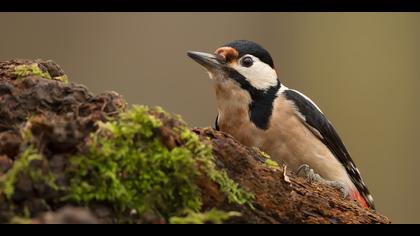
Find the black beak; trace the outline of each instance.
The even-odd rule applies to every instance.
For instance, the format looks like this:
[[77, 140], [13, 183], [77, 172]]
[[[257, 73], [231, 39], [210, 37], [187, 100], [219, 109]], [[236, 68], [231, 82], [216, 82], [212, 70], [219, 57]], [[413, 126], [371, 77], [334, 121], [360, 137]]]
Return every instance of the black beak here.
[[209, 70], [220, 69], [224, 68], [226, 66], [226, 62], [225, 58], [219, 55], [193, 51], [189, 51], [188, 50], [187, 55], [198, 63], [205, 67], [205, 68]]

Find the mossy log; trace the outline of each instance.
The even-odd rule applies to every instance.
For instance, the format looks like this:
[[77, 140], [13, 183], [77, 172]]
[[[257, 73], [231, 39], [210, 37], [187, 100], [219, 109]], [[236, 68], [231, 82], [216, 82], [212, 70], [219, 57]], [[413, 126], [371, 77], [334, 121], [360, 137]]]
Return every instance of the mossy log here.
[[70, 82], [62, 69], [52, 61], [34, 60], [13, 60], [0, 63], [0, 223], [333, 223], [390, 223], [389, 219], [374, 211], [361, 207], [355, 202], [342, 198], [340, 192], [335, 189], [297, 177], [284, 166], [271, 160], [269, 156], [255, 148], [243, 146], [228, 134], [209, 128], [199, 128], [189, 129], [179, 116], [166, 113], [162, 108], [128, 107], [122, 96], [114, 92], [93, 95], [86, 87]]

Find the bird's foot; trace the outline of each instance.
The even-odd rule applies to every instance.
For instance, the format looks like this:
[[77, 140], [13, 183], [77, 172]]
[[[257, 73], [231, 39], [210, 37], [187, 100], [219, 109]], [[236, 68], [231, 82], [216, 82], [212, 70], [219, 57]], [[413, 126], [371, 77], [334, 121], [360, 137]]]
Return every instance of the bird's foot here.
[[297, 175], [306, 179], [310, 181], [311, 182], [317, 182], [330, 186], [339, 190], [340, 190], [343, 195], [344, 198], [348, 197], [349, 193], [347, 189], [344, 184], [338, 181], [335, 181], [327, 180], [323, 178], [312, 169], [309, 165], [305, 164], [299, 166], [296, 172]]

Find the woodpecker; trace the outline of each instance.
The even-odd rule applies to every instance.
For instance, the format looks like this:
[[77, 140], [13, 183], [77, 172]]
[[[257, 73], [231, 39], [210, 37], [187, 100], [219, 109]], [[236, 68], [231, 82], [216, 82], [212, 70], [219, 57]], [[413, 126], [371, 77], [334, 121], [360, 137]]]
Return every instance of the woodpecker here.
[[256, 147], [269, 154], [273, 159], [284, 163], [298, 174], [314, 181], [319, 181], [338, 188], [342, 191], [343, 195], [357, 201], [361, 205], [367, 208], [375, 209], [373, 199], [363, 181], [360, 173], [340, 137], [331, 123], [317, 105], [309, 98], [300, 92], [285, 86], [279, 79], [270, 53], [257, 43], [247, 40], [234, 40], [218, 48], [213, 54], [188, 50], [187, 55], [205, 68], [214, 83], [218, 113], [215, 123], [216, 129], [230, 134], [245, 146]]

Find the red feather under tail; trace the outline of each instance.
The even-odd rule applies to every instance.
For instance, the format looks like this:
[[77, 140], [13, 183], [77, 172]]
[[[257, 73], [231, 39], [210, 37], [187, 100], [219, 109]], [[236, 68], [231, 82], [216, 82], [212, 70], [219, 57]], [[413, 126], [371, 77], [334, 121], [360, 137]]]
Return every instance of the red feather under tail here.
[[355, 192], [351, 194], [351, 199], [355, 200], [362, 206], [366, 208], [369, 208], [369, 206], [366, 201], [361, 194], [357, 191], [355, 191]]

